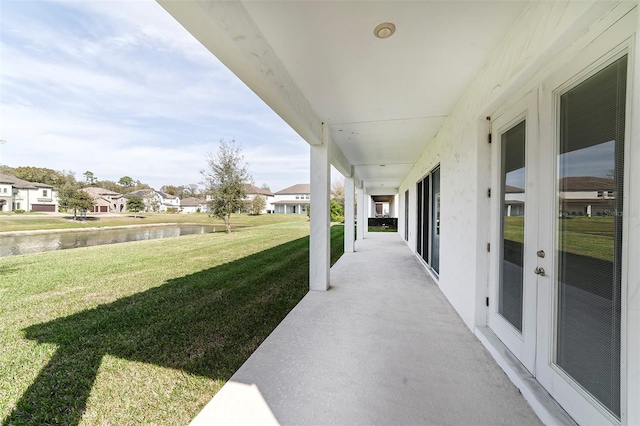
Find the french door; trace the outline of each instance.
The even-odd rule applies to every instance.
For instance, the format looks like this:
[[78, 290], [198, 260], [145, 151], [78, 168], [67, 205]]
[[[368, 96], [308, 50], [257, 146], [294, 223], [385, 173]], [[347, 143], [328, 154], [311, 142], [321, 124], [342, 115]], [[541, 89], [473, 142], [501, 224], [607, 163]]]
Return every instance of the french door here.
[[566, 70], [548, 79], [548, 86], [557, 88], [542, 95], [542, 120], [540, 151], [549, 153], [540, 162], [541, 188], [549, 188], [548, 195], [540, 197], [539, 218], [541, 231], [538, 242], [552, 253], [544, 262], [548, 275], [538, 289], [539, 344], [537, 350], [536, 378], [579, 424], [616, 424], [622, 421], [622, 348], [623, 254], [625, 178], [625, 144], [627, 128], [627, 80], [628, 56], [625, 49], [598, 59], [567, 81]]
[[537, 145], [538, 123], [536, 94], [532, 93], [506, 113], [495, 119], [492, 125], [493, 154], [492, 201], [492, 241], [490, 246], [491, 260], [491, 287], [489, 325], [510, 350], [530, 372], [535, 373], [537, 275], [529, 272], [535, 269], [538, 243], [537, 199], [538, 195]]
[[493, 155], [492, 234], [491, 249], [489, 326], [509, 349], [579, 424], [624, 424], [622, 351], [625, 251], [623, 243], [625, 232], [624, 206], [627, 169], [625, 162], [625, 144], [628, 118], [627, 103], [628, 53], [622, 44], [617, 50], [601, 56], [588, 55], [544, 81], [539, 92], [535, 91], [492, 122]]

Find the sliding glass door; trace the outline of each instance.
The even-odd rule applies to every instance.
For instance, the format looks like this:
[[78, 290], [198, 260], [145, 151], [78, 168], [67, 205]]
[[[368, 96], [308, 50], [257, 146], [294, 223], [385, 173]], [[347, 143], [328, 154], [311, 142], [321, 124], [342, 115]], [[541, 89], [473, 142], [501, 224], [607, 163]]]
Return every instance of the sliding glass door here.
[[417, 252], [436, 274], [439, 274], [440, 232], [440, 168], [438, 167], [417, 183]]

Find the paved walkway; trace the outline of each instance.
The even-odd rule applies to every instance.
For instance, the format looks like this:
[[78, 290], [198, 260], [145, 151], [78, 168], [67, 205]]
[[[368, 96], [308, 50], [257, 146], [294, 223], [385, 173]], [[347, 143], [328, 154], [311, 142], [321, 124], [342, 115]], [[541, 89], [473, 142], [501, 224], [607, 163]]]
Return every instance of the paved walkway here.
[[257, 423], [306, 424], [436, 424], [461, 425], [540, 424], [539, 420], [484, 347], [464, 324], [420, 264], [396, 233], [375, 233], [357, 244], [357, 253], [344, 255], [331, 270], [332, 288], [327, 292], [310, 292], [237, 372], [195, 420], [193, 424], [253, 424]]

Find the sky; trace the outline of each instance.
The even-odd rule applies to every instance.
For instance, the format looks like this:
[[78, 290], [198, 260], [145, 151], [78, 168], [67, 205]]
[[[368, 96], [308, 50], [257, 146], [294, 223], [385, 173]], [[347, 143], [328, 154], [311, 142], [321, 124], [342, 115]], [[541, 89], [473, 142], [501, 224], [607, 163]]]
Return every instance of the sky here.
[[91, 171], [100, 180], [116, 180], [126, 175], [159, 189], [163, 185], [183, 185], [201, 182], [200, 170], [205, 169], [207, 154], [216, 152], [219, 139], [234, 139], [240, 146], [256, 185], [268, 184], [273, 191], [309, 181], [309, 146], [292, 129], [153, 0], [112, 1], [108, 0], [61, 1], [1, 0], [0, 5], [0, 140], [0, 163], [13, 167], [34, 166], [75, 172], [76, 179], [82, 180], [84, 171]]

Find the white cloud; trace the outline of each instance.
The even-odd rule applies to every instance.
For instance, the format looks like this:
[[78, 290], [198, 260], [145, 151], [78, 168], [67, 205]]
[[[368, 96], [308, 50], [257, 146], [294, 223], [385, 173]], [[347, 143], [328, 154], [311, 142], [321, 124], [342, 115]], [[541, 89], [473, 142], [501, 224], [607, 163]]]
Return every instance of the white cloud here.
[[266, 182], [274, 189], [308, 181], [308, 146], [278, 117], [156, 3], [144, 1], [32, 2], [8, 2], [4, 5], [0, 33], [1, 65], [0, 70], [0, 138], [9, 141], [2, 148], [0, 162], [13, 166], [28, 165], [75, 171], [79, 177], [85, 170], [92, 170], [99, 179], [117, 180], [125, 174], [158, 187], [165, 184], [183, 184], [200, 182], [199, 170], [206, 165], [204, 159], [207, 152], [215, 151], [217, 140], [234, 138], [242, 144], [256, 183]]

